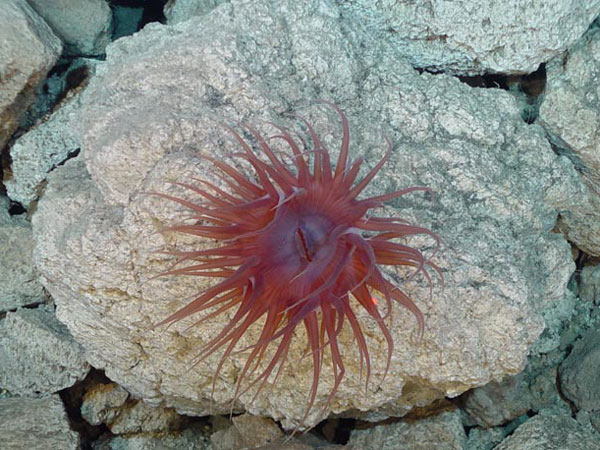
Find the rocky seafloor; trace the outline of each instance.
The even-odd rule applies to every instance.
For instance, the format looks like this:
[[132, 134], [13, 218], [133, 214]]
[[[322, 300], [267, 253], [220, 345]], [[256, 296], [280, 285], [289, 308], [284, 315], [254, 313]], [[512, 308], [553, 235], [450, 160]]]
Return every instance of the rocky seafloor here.
[[[58, 0], [4, 0], [0, 20], [0, 449], [423, 449], [506, 450], [531, 449], [600, 450], [600, 1], [520, 0], [406, 2], [247, 0]], [[386, 151], [382, 133], [394, 144], [389, 161], [365, 192], [373, 197], [411, 186], [428, 186], [434, 195], [416, 195], [388, 202], [385, 213], [431, 229], [441, 240], [441, 249], [433, 259], [444, 279], [432, 275], [432, 292], [426, 277], [401, 277], [388, 271], [425, 315], [425, 331], [420, 337], [412, 313], [397, 307], [386, 323], [396, 344], [386, 373], [387, 341], [369, 315], [356, 309], [371, 356], [371, 382], [365, 386], [359, 350], [348, 321], [336, 336], [345, 364], [345, 375], [334, 397], [327, 400], [335, 381], [330, 356], [326, 351], [314, 408], [305, 416], [313, 375], [311, 358], [303, 358], [306, 338], [299, 330], [289, 351], [288, 364], [256, 393], [235, 390], [249, 352], [233, 352], [218, 372], [219, 352], [194, 365], [194, 356], [232, 317], [224, 313], [194, 327], [194, 316], [168, 327], [153, 327], [208, 285], [198, 277], [155, 277], [173, 261], [156, 250], [208, 244], [204, 241], [157, 231], [180, 220], [186, 212], [148, 192], [182, 193], [169, 180], [214, 179], [214, 170], [199, 153], [230, 162], [237, 143], [225, 136], [219, 122], [250, 124], [267, 136], [274, 134], [273, 122], [286, 127], [300, 142], [311, 137], [299, 116], [311, 123], [335, 159], [341, 136], [340, 118], [322, 100], [338, 104], [350, 122], [350, 158], [364, 157], [366, 167], [373, 167]], [[433, 242], [418, 236], [408, 242], [430, 255]], [[250, 328], [240, 341], [240, 348], [251, 346], [261, 332]]]

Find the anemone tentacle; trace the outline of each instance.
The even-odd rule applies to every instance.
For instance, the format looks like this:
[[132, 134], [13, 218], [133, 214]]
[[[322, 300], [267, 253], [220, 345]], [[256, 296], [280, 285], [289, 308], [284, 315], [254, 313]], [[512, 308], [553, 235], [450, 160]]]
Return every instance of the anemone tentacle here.
[[[197, 202], [161, 193], [156, 195], [185, 207], [193, 213], [193, 223], [176, 224], [165, 230], [216, 240], [222, 244], [205, 250], [165, 252], [177, 258], [172, 267], [158, 276], [186, 275], [218, 279], [217, 283], [200, 293], [189, 303], [156, 325], [172, 324], [185, 318], [213, 308], [191, 326], [197, 325], [228, 310], [237, 308], [226, 326], [204, 346], [194, 360], [196, 365], [215, 352], [223, 349], [213, 379], [213, 391], [218, 373], [230, 356], [241, 351], [249, 352], [236, 385], [234, 401], [254, 387], [256, 397], [274, 373], [273, 383], [282, 371], [292, 343], [294, 330], [302, 323], [307, 337], [307, 355], [312, 355], [313, 374], [304, 421], [315, 404], [326, 349], [330, 355], [334, 383], [321, 411], [326, 411], [342, 382], [346, 370], [337, 339], [347, 321], [357, 343], [361, 377], [364, 368], [367, 388], [372, 373], [371, 358], [362, 326], [350, 303], [351, 296], [377, 324], [387, 344], [386, 377], [395, 343], [385, 322], [395, 302], [415, 315], [420, 336], [424, 333], [425, 317], [413, 300], [396, 285], [385, 278], [378, 266], [409, 267], [415, 269], [409, 279], [421, 274], [433, 289], [429, 268], [441, 275], [440, 269], [419, 250], [396, 240], [419, 234], [427, 235], [436, 242], [435, 255], [440, 245], [440, 238], [431, 231], [398, 218], [369, 215], [370, 210], [399, 197], [419, 191], [430, 192], [429, 188], [416, 186], [365, 199], [357, 198], [380, 171], [390, 157], [393, 146], [386, 137], [387, 150], [381, 160], [357, 181], [363, 158], [349, 159], [350, 129], [346, 116], [338, 106], [325, 102], [337, 112], [342, 124], [342, 136], [337, 160], [333, 169], [329, 153], [310, 123], [302, 118], [312, 141], [312, 149], [304, 150], [284, 127], [270, 123], [280, 133], [265, 139], [253, 126], [241, 125], [257, 143], [264, 158], [260, 158], [251, 145], [233, 127], [225, 126], [243, 151], [232, 155], [252, 165], [256, 178], [252, 181], [239, 170], [213, 157], [202, 156], [216, 166], [218, 178], [229, 188], [229, 193], [204, 179], [171, 183], [200, 197], [202, 201]], [[263, 326], [256, 341], [242, 350], [235, 349], [247, 329], [260, 321]], [[291, 150], [291, 166], [284, 163], [268, 143], [273, 139], [282, 139]], [[376, 292], [382, 294], [386, 304], [383, 316], [374, 296]], [[267, 352], [271, 345], [275, 347], [274, 353]]]

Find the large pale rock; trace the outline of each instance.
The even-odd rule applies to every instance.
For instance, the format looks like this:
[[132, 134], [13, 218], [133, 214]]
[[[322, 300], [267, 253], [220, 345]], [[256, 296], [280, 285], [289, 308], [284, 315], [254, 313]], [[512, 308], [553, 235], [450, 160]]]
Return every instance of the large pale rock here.
[[468, 0], [449, 1], [435, 0], [424, 2], [375, 2], [368, 0], [354, 0], [341, 3], [342, 10], [352, 18], [354, 27], [377, 34], [381, 39], [390, 43], [400, 55], [410, 61], [413, 66], [433, 71], [469, 75], [488, 73], [503, 73], [516, 74], [533, 72], [543, 63], [557, 55], [579, 39], [600, 12], [600, 1], [528, 0], [490, 0], [483, 2]]
[[4, 450], [20, 450], [24, 449], [39, 450], [57, 449], [66, 450], [75, 450], [79, 448], [79, 435], [70, 429], [68, 420], [61, 400], [58, 394], [46, 397], [40, 398], [24, 398], [20, 397], [6, 398], [0, 398], [0, 447]]
[[53, 29], [57, 36], [61, 38], [65, 45], [65, 49], [68, 53], [76, 55], [99, 55], [104, 53], [106, 45], [110, 42], [112, 25], [112, 12], [106, 0], [55, 0], [51, 1], [41, 0], [27, 0], [31, 7], [37, 11]]
[[571, 158], [586, 183], [586, 195], [580, 197], [580, 201], [562, 215], [560, 227], [581, 249], [592, 255], [600, 256], [600, 89], [597, 81], [600, 74], [600, 27], [594, 26], [577, 44], [567, 52], [549, 62], [546, 67], [547, 83], [539, 114], [539, 122], [547, 131], [554, 144]]
[[33, 243], [31, 225], [23, 216], [10, 216], [8, 212], [9, 203], [7, 197], [0, 197], [0, 274], [0, 312], [12, 310], [20, 306], [31, 305], [42, 302], [44, 298], [43, 288], [33, 268], [32, 257]]
[[2, 149], [18, 126], [25, 111], [35, 99], [38, 87], [43, 81], [47, 73], [56, 61], [62, 50], [61, 42], [42, 18], [23, 0], [5, 0], [0, 9], [0, 22], [2, 26], [0, 30], [0, 149]]
[[[382, 155], [381, 129], [395, 142], [394, 155], [365, 195], [381, 194], [412, 185], [429, 185], [437, 194], [433, 200], [417, 196], [391, 203], [385, 213], [423, 224], [441, 235], [444, 246], [436, 261], [444, 272], [445, 288], [436, 280], [432, 298], [425, 280], [415, 280], [402, 286], [426, 314], [425, 336], [418, 340], [413, 316], [398, 306], [389, 324], [396, 345], [387, 379], [382, 380], [387, 345], [373, 322], [357, 307], [371, 353], [374, 374], [366, 393], [350, 328], [345, 326], [338, 338], [346, 366], [346, 376], [329, 408], [335, 412], [362, 410], [396, 415], [444, 396], [455, 396], [468, 389], [522, 370], [529, 350], [547, 322], [550, 328], [543, 341], [545, 349], [558, 346], [556, 306], [562, 303], [573, 266], [569, 246], [561, 235], [552, 232], [559, 209], [577, 194], [577, 175], [566, 158], [554, 155], [540, 127], [523, 123], [513, 97], [504, 91], [473, 89], [451, 77], [417, 73], [386, 44], [349, 33], [330, 2], [313, 7], [301, 2], [285, 2], [285, 14], [258, 1], [240, 5], [223, 4], [205, 16], [168, 27], [150, 24], [132, 38], [119, 40], [107, 48], [107, 59], [86, 91], [82, 118], [83, 154], [50, 174], [47, 190], [34, 217], [37, 264], [58, 306], [58, 315], [86, 349], [90, 362], [135, 395], [155, 403], [163, 402], [183, 413], [197, 415], [212, 412], [230, 412], [237, 376], [248, 355], [241, 351], [228, 359], [212, 391], [211, 384], [219, 353], [192, 367], [201, 346], [227, 323], [229, 315], [219, 315], [203, 326], [188, 328], [197, 318], [191, 318], [166, 329], [150, 328], [207, 285], [203, 278], [168, 277], [149, 279], [169, 266], [170, 258], [152, 252], [165, 247], [204, 246], [212, 243], [156, 232], [165, 225], [182, 219], [181, 208], [145, 193], [153, 191], [183, 193], [165, 182], [193, 176], [215, 180], [213, 169], [197, 156], [200, 151], [222, 158], [239, 148], [215, 123], [213, 116], [251, 121], [268, 134], [274, 131], [256, 119], [272, 117], [304, 135], [298, 122], [278, 114], [296, 108], [313, 123], [329, 149], [339, 148], [340, 123], [330, 110], [312, 103], [325, 92], [345, 109], [352, 127], [352, 157], [363, 154], [371, 167]], [[268, 383], [257, 398], [250, 390], [233, 407], [283, 420], [285, 427], [295, 427], [303, 416], [312, 379], [311, 361], [301, 358], [306, 344], [300, 330], [276, 384]], [[326, 357], [314, 409], [304, 424], [314, 425], [332, 386], [332, 373]], [[241, 349], [255, 342], [259, 330], [251, 329], [239, 344]], [[429, 253], [433, 244], [425, 238], [410, 242]]]
[[75, 342], [64, 325], [58, 321], [51, 311], [42, 306], [36, 309], [24, 309], [8, 314], [0, 326], [0, 386], [15, 395], [36, 395], [53, 393], [71, 386], [76, 382], [83, 379], [90, 369], [85, 359], [81, 346]]

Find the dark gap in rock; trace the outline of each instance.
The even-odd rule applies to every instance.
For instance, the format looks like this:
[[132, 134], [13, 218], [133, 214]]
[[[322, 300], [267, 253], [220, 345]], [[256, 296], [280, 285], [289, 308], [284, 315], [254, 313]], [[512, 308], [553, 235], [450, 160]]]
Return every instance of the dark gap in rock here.
[[69, 421], [71, 429], [79, 433], [80, 437], [80, 449], [85, 450], [92, 450], [92, 445], [101, 435], [112, 434], [106, 425], [91, 425], [81, 416], [81, 407], [84, 395], [90, 386], [99, 383], [103, 383], [107, 384], [111, 382], [106, 376], [103, 371], [92, 367], [85, 379], [74, 384], [75, 385], [58, 392], [63, 402]]
[[[571, 411], [572, 417], [575, 418], [577, 414], [578, 410], [577, 406], [565, 395], [562, 389], [562, 385], [560, 375], [560, 370], [556, 370], [555, 385], [560, 398], [568, 405]], [[566, 352], [566, 357], [568, 357], [572, 350], [573, 346], [572, 344], [567, 347]]]
[[534, 123], [538, 116], [540, 96], [544, 91], [546, 83], [546, 71], [545, 64], [540, 64], [539, 68], [535, 71], [531, 73], [523, 75], [488, 74], [473, 76], [459, 76], [458, 79], [472, 87], [485, 88], [494, 88], [506, 90], [514, 94], [521, 106], [523, 120], [529, 124]]
[[588, 265], [595, 265], [599, 262], [595, 258], [579, 249], [575, 243], [569, 241], [573, 255], [573, 258], [576, 266], [575, 270], [571, 276], [567, 287], [579, 297], [579, 289], [581, 282], [581, 273], [583, 268]]
[[109, 4], [113, 13], [113, 34], [112, 39], [115, 40], [124, 36], [130, 35], [140, 30], [147, 24], [151, 22], [156, 22], [165, 23], [166, 19], [164, 15], [163, 9], [168, 0], [111, 0]]
[[88, 66], [83, 65], [76, 68], [70, 71], [66, 74], [65, 83], [64, 89], [58, 94], [55, 101], [55, 105], [58, 105], [67, 95], [71, 90], [76, 89], [85, 84], [89, 80], [90, 74]]
[[[516, 429], [530, 418], [537, 414], [533, 411], [528, 411], [528, 412], [507, 423], [503, 428], [505, 433], [505, 438], [513, 434]], [[533, 414], [529, 415], [530, 412]]]
[[11, 200], [10, 201], [10, 202], [8, 210], [10, 216], [20, 215], [26, 213], [26, 210], [21, 203]]
[[57, 167], [62, 166], [69, 160], [79, 155], [80, 151], [80, 147], [67, 154], [67, 157], [58, 163], [53, 165], [49, 171], [50, 172], [51, 172], [57, 168]]
[[324, 420], [315, 426], [310, 432], [332, 444], [336, 444], [345, 445], [349, 440], [351, 432], [355, 427], [357, 420], [348, 418], [333, 418]]

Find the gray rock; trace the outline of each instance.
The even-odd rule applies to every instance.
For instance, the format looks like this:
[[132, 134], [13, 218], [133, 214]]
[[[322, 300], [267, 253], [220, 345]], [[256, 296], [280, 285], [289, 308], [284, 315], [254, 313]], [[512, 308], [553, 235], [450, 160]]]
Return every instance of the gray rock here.
[[[31, 202], [37, 199], [43, 190], [46, 174], [55, 168], [80, 149], [80, 140], [76, 130], [75, 122], [79, 122], [81, 89], [74, 92], [70, 92], [60, 105], [47, 119], [40, 123], [16, 140], [10, 149], [12, 178], [5, 181], [8, 195], [12, 200], [20, 202], [25, 208], [29, 208]], [[83, 60], [76, 66], [80, 68], [85, 65], [88, 71], [93, 72], [95, 63], [88, 60]]]
[[156, 434], [144, 434], [121, 436], [105, 436], [92, 444], [93, 450], [180, 450], [184, 449], [188, 450], [213, 450], [208, 436], [205, 431], [200, 427], [194, 427], [179, 432], [175, 432]]
[[568, 398], [579, 408], [589, 411], [600, 411], [600, 331], [593, 329], [585, 334], [574, 346], [570, 354], [561, 365], [559, 372], [562, 392]]
[[580, 248], [591, 255], [600, 256], [600, 109], [600, 91], [597, 80], [600, 75], [600, 28], [594, 25], [587, 34], [567, 52], [549, 62], [546, 67], [547, 83], [539, 114], [539, 122], [547, 131], [552, 140], [559, 149], [570, 157], [587, 184], [580, 189], [585, 193], [561, 214], [560, 228]]
[[510, 377], [501, 382], [497, 382], [493, 381], [482, 387], [473, 390], [466, 394], [466, 396], [463, 408], [475, 421], [479, 426], [486, 427], [492, 427], [502, 425], [524, 414], [530, 409], [531, 401], [529, 397], [528, 384], [523, 373], [514, 377]]
[[226, 0], [169, 0], [164, 7], [164, 13], [168, 23], [170, 24], [174, 24], [185, 21], [193, 17], [207, 14]]
[[544, 62], [559, 54], [579, 39], [600, 12], [600, 2], [596, 0], [583, 2], [556, 0], [547, 1], [533, 0], [491, 0], [486, 2], [433, 0], [425, 2], [373, 2], [369, 0], [342, 1], [342, 7], [353, 20], [353, 27], [377, 34], [381, 40], [389, 42], [401, 56], [410, 61], [413, 66], [430, 70], [465, 75], [472, 75], [492, 72], [514, 74], [533, 72]]
[[493, 450], [524, 450], [539, 449], [568, 450], [600, 450], [600, 435], [589, 431], [568, 415], [556, 414], [538, 414], [517, 428], [515, 432], [509, 436]]
[[506, 433], [502, 427], [490, 428], [483, 429], [476, 427], [469, 430], [468, 437], [464, 450], [493, 450], [504, 438]]
[[467, 440], [458, 409], [441, 413], [433, 417], [422, 419], [412, 422], [399, 422], [386, 425], [379, 425], [372, 428], [362, 430], [358, 429], [352, 430], [347, 446], [363, 450], [397, 450], [400, 444], [404, 450], [431, 450], [435, 449], [454, 450], [463, 450]]
[[0, 273], [4, 274], [0, 278], [0, 312], [12, 310], [24, 305], [33, 305], [44, 301], [43, 289], [38, 277], [33, 268], [32, 258], [33, 244], [31, 225], [24, 216], [10, 216], [8, 212], [9, 203], [7, 197], [0, 197]]
[[[409, 312], [397, 307], [389, 324], [397, 343], [387, 379], [381, 380], [386, 361], [386, 343], [373, 322], [361, 315], [371, 350], [373, 377], [366, 393], [351, 329], [345, 325], [338, 339], [345, 355], [345, 378], [331, 405], [333, 413], [358, 410], [400, 416], [413, 406], [465, 391], [522, 370], [531, 347], [547, 322], [549, 331], [540, 348], [555, 349], [561, 342], [556, 331], [572, 311], [564, 307], [567, 283], [574, 268], [568, 243], [553, 230], [559, 210], [578, 193], [578, 176], [567, 158], [555, 156], [539, 126], [524, 124], [514, 98], [504, 91], [473, 89], [452, 77], [417, 73], [384, 42], [348, 32], [332, 2], [287, 2], [281, 10], [260, 2], [223, 4], [204, 16], [168, 27], [151, 24], [135, 35], [115, 42], [107, 48], [107, 58], [86, 90], [81, 124], [83, 149], [81, 160], [69, 162], [49, 175], [49, 184], [34, 219], [36, 260], [62, 320], [85, 348], [92, 363], [138, 398], [175, 407], [181, 414], [202, 415], [212, 412], [230, 412], [236, 381], [248, 354], [233, 353], [211, 387], [218, 354], [193, 367], [193, 359], [210, 337], [227, 324], [227, 316], [215, 316], [210, 323], [189, 328], [195, 317], [164, 330], [151, 327], [183, 305], [186, 298], [207, 286], [206, 279], [186, 277], [149, 278], [167, 268], [171, 260], [153, 249], [209, 244], [179, 235], [161, 235], [156, 229], [181, 219], [182, 210], [145, 193], [170, 189], [164, 181], [192, 176], [214, 180], [214, 171], [197, 157], [199, 148], [221, 158], [238, 148], [215, 125], [214, 116], [251, 122], [268, 135], [274, 132], [259, 119], [272, 118], [304, 135], [298, 123], [280, 112], [296, 109], [313, 123], [329, 148], [339, 149], [339, 120], [327, 109], [310, 103], [325, 92], [344, 107], [352, 128], [352, 158], [363, 154], [371, 167], [382, 157], [381, 128], [396, 144], [391, 160], [364, 196], [381, 194], [412, 185], [429, 185], [437, 194], [433, 202], [417, 196], [390, 203], [386, 212], [433, 229], [441, 235], [445, 246], [436, 261], [445, 273], [445, 288], [436, 283], [431, 300], [425, 280], [415, 280], [402, 286], [427, 314], [424, 339], [417, 339], [414, 319]], [[288, 367], [256, 397], [247, 391], [233, 407], [280, 420], [286, 428], [295, 428], [304, 415], [313, 374], [311, 361], [304, 357], [305, 341], [300, 337], [290, 350]], [[333, 385], [331, 366], [324, 363], [315, 407], [303, 425], [314, 425]], [[239, 349], [256, 342], [259, 330], [250, 330], [239, 343]], [[432, 242], [423, 238], [410, 242], [427, 252], [432, 251]]]
[[549, 62], [546, 67], [547, 83], [540, 110], [539, 120], [557, 145], [573, 153], [572, 158], [579, 163], [579, 169], [600, 188], [600, 105], [600, 89], [597, 80], [600, 75], [600, 26], [593, 26], [569, 51]]
[[65, 326], [57, 320], [54, 314], [44, 306], [36, 309], [21, 309], [7, 315], [0, 327], [0, 386], [15, 395], [32, 395], [53, 393], [73, 385], [77, 381], [85, 377], [90, 368], [85, 359], [82, 348], [75, 342]]
[[137, 401], [125, 408], [122, 408], [118, 415], [112, 421], [107, 424], [112, 433], [117, 434], [130, 434], [154, 432], [161, 432], [179, 429], [185, 420], [172, 409], [159, 406], [154, 407], [141, 401]]
[[81, 412], [83, 418], [92, 425], [99, 425], [102, 423], [112, 423], [120, 413], [129, 396], [127, 391], [114, 383], [104, 384], [99, 383], [91, 388], [86, 392], [82, 401]]
[[579, 287], [579, 295], [581, 299], [593, 305], [600, 305], [600, 264], [596, 265], [583, 267], [581, 271], [581, 279]]
[[61, 38], [65, 45], [65, 51], [72, 55], [86, 55], [90, 56], [103, 54], [111, 38], [112, 24], [112, 11], [105, 0], [54, 0], [50, 2], [43, 0], [27, 0], [31, 7], [37, 11], [53, 29], [57, 36]]
[[70, 429], [68, 420], [61, 400], [58, 394], [46, 397], [38, 398], [23, 398], [19, 397], [7, 398], [0, 398], [0, 447], [4, 450], [46, 450], [50, 449], [75, 450], [79, 448], [79, 435]]
[[85, 392], [81, 407], [81, 413], [83, 418], [92, 425], [106, 424], [113, 434], [132, 434], [165, 432], [180, 429], [184, 423], [184, 418], [178, 415], [174, 410], [160, 406], [154, 407], [142, 402], [129, 398], [129, 393], [119, 386], [113, 383], [106, 384], [98, 383]]
[[42, 18], [23, 0], [5, 0], [0, 11], [0, 21], [3, 25], [0, 32], [0, 150], [4, 147], [8, 140], [17, 128], [25, 111], [35, 100], [38, 88], [56, 61], [62, 50], [61, 42]]
[[258, 448], [269, 444], [281, 446], [286, 438], [275, 422], [270, 419], [262, 417], [258, 417], [247, 414], [243, 414], [232, 419], [233, 424], [229, 428], [215, 432], [211, 436], [211, 442], [214, 450], [234, 450], [242, 448]]

